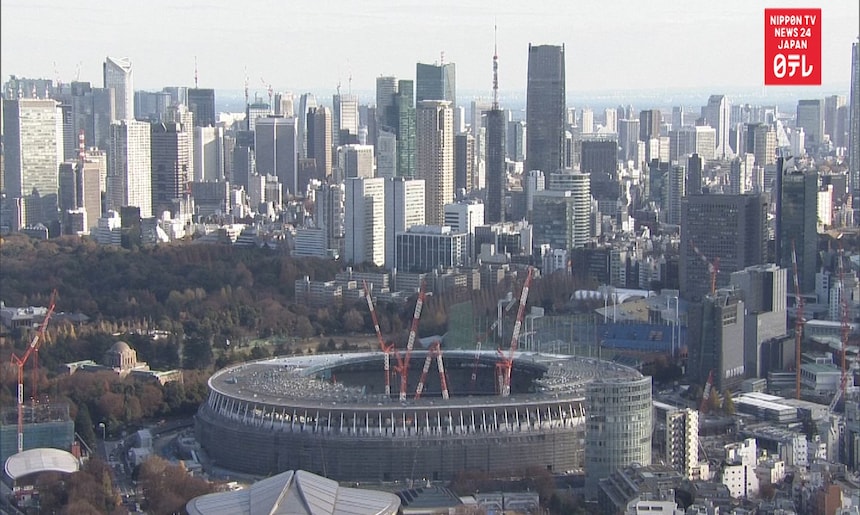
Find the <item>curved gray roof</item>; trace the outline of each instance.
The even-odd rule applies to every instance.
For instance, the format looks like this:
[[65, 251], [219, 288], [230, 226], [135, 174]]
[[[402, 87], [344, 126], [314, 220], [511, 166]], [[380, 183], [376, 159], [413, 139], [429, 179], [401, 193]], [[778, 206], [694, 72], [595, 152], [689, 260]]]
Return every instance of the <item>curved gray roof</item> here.
[[79, 470], [79, 461], [75, 456], [64, 450], [49, 448], [38, 448], [23, 451], [10, 456], [5, 462], [5, 472], [13, 480], [32, 474], [51, 471], [71, 474]]

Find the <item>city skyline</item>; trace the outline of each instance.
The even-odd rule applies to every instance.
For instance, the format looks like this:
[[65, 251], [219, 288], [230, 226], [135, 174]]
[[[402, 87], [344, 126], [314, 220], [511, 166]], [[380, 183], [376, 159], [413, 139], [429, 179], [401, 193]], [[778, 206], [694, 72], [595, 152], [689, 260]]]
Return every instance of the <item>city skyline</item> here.
[[[267, 83], [279, 91], [332, 90], [340, 83], [343, 91], [372, 91], [376, 76], [414, 77], [416, 63], [442, 62], [457, 64], [457, 89], [490, 97], [494, 23], [498, 28], [500, 102], [525, 95], [528, 43], [567, 46], [568, 91], [620, 91], [706, 87], [713, 89], [762, 87], [763, 12], [765, 7], [808, 7], [796, 0], [760, 4], [735, 1], [719, 6], [686, 6], [683, 12], [666, 0], [653, 0], [645, 11], [627, 1], [608, 4], [544, 2], [539, 13], [505, 1], [488, 7], [471, 3], [442, 6], [428, 14], [425, 7], [410, 3], [365, 2], [358, 11], [353, 4], [334, 4], [322, 12], [303, 2], [282, 17], [268, 15], [277, 5], [256, 0], [245, 11], [254, 23], [236, 23], [234, 14], [222, 6], [193, 7], [189, 4], [147, 3], [145, 10], [135, 4], [123, 7], [123, 16], [115, 9], [88, 0], [66, 7], [16, 1], [4, 2], [2, 22], [2, 75], [52, 78], [70, 82], [79, 74], [79, 79], [99, 84], [104, 56], [128, 56], [134, 65], [136, 88], [150, 89], [170, 84], [193, 85], [196, 62], [200, 87], [240, 91], [247, 75], [251, 92], [263, 92]], [[856, 1], [840, 0], [822, 5], [823, 87], [848, 87], [851, 45], [860, 31]], [[67, 30], [84, 26], [97, 26], [99, 30]], [[138, 27], [159, 27], [159, 31], [140, 31]], [[279, 66], [269, 63], [276, 54]], [[786, 90], [770, 86], [767, 91]]]

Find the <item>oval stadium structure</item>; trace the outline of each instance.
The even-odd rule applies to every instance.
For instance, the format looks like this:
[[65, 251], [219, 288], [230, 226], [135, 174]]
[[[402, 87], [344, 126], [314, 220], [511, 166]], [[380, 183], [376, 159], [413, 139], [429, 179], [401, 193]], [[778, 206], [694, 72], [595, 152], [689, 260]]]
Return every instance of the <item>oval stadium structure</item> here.
[[[444, 352], [444, 368], [450, 399], [443, 399], [439, 370], [435, 359], [429, 360], [427, 351], [414, 351], [409, 364], [407, 401], [399, 401], [400, 377], [391, 373], [391, 396], [386, 395], [382, 353], [334, 354], [277, 358], [241, 364], [217, 371], [208, 381], [209, 395], [196, 414], [196, 436], [216, 466], [245, 473], [268, 475], [288, 470], [306, 470], [340, 481], [390, 481], [411, 479], [450, 480], [461, 470], [479, 470], [491, 475], [514, 475], [535, 466], [558, 472], [583, 468], [585, 420], [585, 386], [596, 379], [635, 379], [643, 376], [634, 369], [592, 358], [522, 353], [515, 355], [511, 376], [511, 395], [503, 398], [495, 393], [497, 352], [451, 351]], [[415, 399], [416, 388], [427, 361], [430, 365], [421, 399]]]

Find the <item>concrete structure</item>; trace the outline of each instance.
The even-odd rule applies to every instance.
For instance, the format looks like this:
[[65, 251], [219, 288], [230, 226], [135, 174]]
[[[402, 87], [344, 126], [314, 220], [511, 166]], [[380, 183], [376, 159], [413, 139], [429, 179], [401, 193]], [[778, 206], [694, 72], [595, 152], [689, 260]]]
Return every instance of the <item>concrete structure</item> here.
[[534, 228], [534, 245], [549, 244], [553, 248], [557, 248], [570, 250], [574, 248], [584, 246], [590, 238], [591, 212], [590, 179], [589, 174], [568, 174], [575, 183], [573, 189], [562, 191], [543, 190], [535, 192], [533, 199], [532, 224]]
[[787, 334], [787, 318], [786, 299], [788, 294], [787, 269], [771, 264], [747, 267], [740, 271], [731, 273], [730, 283], [741, 290], [745, 301], [744, 330], [744, 358], [745, 374], [749, 377], [766, 377], [765, 361], [761, 355], [762, 344], [767, 341]]
[[316, 170], [315, 178], [321, 181], [327, 180], [332, 175], [332, 117], [331, 110], [324, 106], [309, 108], [306, 120], [307, 140], [307, 157], [315, 160]]
[[454, 200], [454, 151], [453, 112], [450, 102], [439, 100], [426, 100], [419, 103], [416, 113], [416, 161], [417, 177], [425, 180], [425, 223], [432, 225], [441, 225], [444, 220], [444, 205]]
[[730, 495], [734, 498], [749, 498], [754, 496], [758, 493], [759, 485], [758, 478], [755, 472], [757, 461], [756, 440], [748, 437], [745, 441], [725, 446], [725, 459], [722, 468], [720, 481], [729, 488]]
[[795, 123], [796, 127], [803, 129], [805, 136], [806, 148], [811, 151], [824, 143], [824, 103], [822, 99], [809, 99], [807, 100], [799, 100], [797, 104], [796, 117]]
[[337, 172], [335, 180], [340, 181], [350, 178], [372, 178], [375, 176], [374, 171], [374, 147], [370, 145], [349, 144], [341, 146], [337, 148]]
[[564, 126], [566, 105], [565, 98], [565, 57], [564, 46], [542, 45], [530, 45], [528, 53], [527, 98], [526, 115], [527, 128], [526, 141], [526, 170], [540, 170], [547, 174], [563, 167]]
[[722, 159], [730, 158], [733, 153], [729, 145], [729, 137], [731, 105], [730, 101], [723, 95], [710, 95], [707, 106], [703, 106], [701, 113], [707, 124], [715, 130], [715, 157]]
[[416, 63], [415, 99], [416, 104], [426, 100], [442, 100], [450, 102], [452, 109], [456, 104], [456, 68], [454, 63], [432, 64]]
[[486, 176], [487, 194], [485, 218], [488, 223], [497, 223], [505, 221], [505, 198], [507, 186], [507, 177], [505, 159], [506, 121], [505, 112], [500, 109], [496, 108], [486, 112], [487, 129], [486, 134]]
[[63, 128], [61, 112], [55, 100], [22, 99], [3, 101], [4, 156], [3, 186], [9, 199], [21, 199], [15, 219], [7, 224], [13, 230], [38, 223], [49, 223], [58, 219], [59, 167], [63, 160]]
[[587, 413], [585, 447], [586, 498], [597, 498], [599, 481], [613, 473], [616, 469], [627, 467], [633, 464], [651, 464], [652, 402], [651, 394], [652, 382], [651, 377], [608, 378], [598, 378], [587, 385], [585, 395]]
[[789, 284], [793, 284], [792, 257], [793, 246], [797, 255], [798, 281], [802, 293], [814, 292], [815, 285], [815, 274], [817, 270], [818, 248], [817, 216], [818, 210], [818, 173], [814, 171], [796, 171], [782, 176], [781, 203], [778, 215], [780, 219], [778, 225], [780, 232], [779, 240], [782, 247], [779, 251], [779, 264], [789, 269]]
[[340, 487], [336, 481], [301, 470], [294, 471], [290, 470], [256, 482], [248, 487], [238, 490], [209, 494], [192, 499], [185, 506], [188, 515], [232, 515], [238, 513], [253, 515], [289, 514], [296, 515], [343, 515], [357, 513], [372, 515], [396, 515], [400, 507], [400, 500], [395, 494], [365, 489]]
[[122, 120], [111, 125], [107, 183], [108, 209], [119, 211], [121, 207], [132, 206], [140, 208], [140, 216], [144, 218], [152, 217], [152, 181], [150, 124], [133, 120]]
[[[647, 382], [648, 440], [650, 449], [650, 379], [627, 367], [595, 360], [563, 356], [517, 354], [513, 365], [511, 397], [494, 396], [496, 351], [481, 353], [475, 388], [470, 387], [475, 352], [446, 350], [444, 357], [451, 399], [441, 400], [438, 374], [429, 374], [422, 399], [412, 399], [426, 352], [417, 348], [410, 362], [407, 403], [385, 396], [382, 366], [379, 353], [290, 357], [242, 364], [219, 371], [209, 379], [209, 397], [200, 408], [196, 421], [197, 437], [211, 458], [222, 467], [257, 474], [270, 474], [297, 468], [322, 472], [337, 481], [389, 481], [413, 478], [448, 480], [461, 470], [474, 469], [491, 474], [537, 466], [558, 472], [583, 467], [584, 399], [586, 385], [595, 379], [626, 378], [635, 384]], [[463, 394], [472, 390], [486, 394], [464, 398]]]
[[332, 142], [335, 147], [342, 145], [353, 143], [358, 143], [359, 113], [358, 104], [358, 96], [350, 94], [341, 94], [339, 93], [332, 96]]
[[193, 133], [193, 180], [198, 182], [222, 180], [226, 178], [226, 160], [228, 156], [224, 138], [224, 129], [220, 127], [199, 126], [194, 128]]
[[385, 266], [389, 268], [396, 266], [396, 251], [395, 238], [397, 233], [404, 232], [411, 227], [425, 224], [425, 181], [420, 179], [413, 179], [401, 177], [385, 178]]
[[362, 263], [367, 262], [382, 266], [385, 259], [385, 178], [351, 178], [344, 181], [345, 191], [344, 209], [349, 215], [344, 218], [344, 235], [345, 239], [344, 258], [349, 263]]
[[132, 64], [129, 58], [118, 58], [106, 57], [103, 67], [103, 71], [104, 89], [113, 90], [113, 112], [116, 118], [111, 121], [134, 120], [134, 92]]
[[696, 309], [691, 309], [689, 313], [690, 320], [688, 334], [689, 350], [688, 373], [703, 385], [707, 379], [713, 370], [713, 386], [718, 393], [727, 390], [738, 390], [745, 377], [744, 340], [744, 308], [745, 304], [739, 293], [732, 290], [718, 290], [714, 295], [706, 294]]
[[472, 263], [476, 253], [474, 246], [475, 227], [484, 225], [485, 221], [485, 205], [478, 200], [472, 199], [445, 205], [444, 210], [445, 214], [444, 219], [444, 226], [450, 226], [453, 232], [458, 233], [467, 233], [467, 244], [468, 264]]
[[[74, 422], [69, 416], [69, 404], [53, 402], [34, 405], [28, 403], [24, 404], [24, 430], [23, 447], [25, 452], [32, 449], [47, 448], [66, 450], [71, 450], [74, 440]], [[0, 410], [0, 462], [5, 463], [8, 458], [17, 453], [17, 408], [13, 406], [8, 406]]]
[[217, 114], [215, 108], [215, 90], [204, 88], [189, 88], [187, 91], [187, 104], [190, 111], [194, 113], [194, 127], [214, 127], [217, 123]]
[[4, 469], [6, 476], [15, 481], [27, 476], [47, 472], [57, 472], [63, 474], [71, 474], [78, 471], [80, 467], [80, 462], [74, 455], [64, 450], [49, 448], [35, 448], [16, 453], [5, 460]]
[[273, 116], [259, 117], [255, 123], [254, 137], [255, 141], [256, 169], [260, 175], [271, 175], [276, 176], [285, 189], [285, 195], [298, 195], [302, 193], [298, 188], [298, 168], [296, 146], [296, 119]]
[[669, 132], [669, 162], [684, 162], [689, 154], [697, 153], [703, 160], [707, 161], [715, 159], [716, 139], [716, 129], [706, 126], [684, 126]]

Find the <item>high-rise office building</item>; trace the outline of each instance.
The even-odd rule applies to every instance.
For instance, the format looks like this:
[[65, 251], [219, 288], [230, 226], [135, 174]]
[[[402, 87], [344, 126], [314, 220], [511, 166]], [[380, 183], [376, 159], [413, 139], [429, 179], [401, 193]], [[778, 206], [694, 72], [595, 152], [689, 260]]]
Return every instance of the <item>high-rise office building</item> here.
[[715, 150], [714, 157], [724, 159], [728, 157], [732, 154], [729, 144], [729, 137], [731, 105], [728, 99], [723, 95], [711, 95], [706, 106], [702, 107], [702, 116], [708, 125], [714, 129], [715, 133]]
[[377, 170], [376, 175], [379, 177], [397, 177], [397, 139], [395, 133], [383, 130], [377, 131], [377, 139], [375, 145], [375, 151], [377, 163]]
[[444, 225], [450, 227], [453, 233], [467, 233], [467, 250], [466, 248], [467, 259], [466, 264], [469, 265], [475, 263], [475, 258], [480, 249], [475, 249], [475, 233], [476, 227], [485, 225], [485, 205], [477, 199], [468, 199], [445, 205], [445, 216]]
[[397, 262], [396, 249], [396, 235], [406, 231], [411, 227], [425, 224], [425, 180], [400, 177], [385, 178], [385, 267], [394, 268]]
[[631, 160], [635, 163], [638, 169], [638, 148], [640, 129], [640, 121], [637, 119], [623, 119], [618, 121], [618, 129], [619, 157], [622, 162], [626, 163]]
[[[580, 170], [584, 173], [590, 173], [609, 177], [613, 179], [616, 177], [618, 146], [617, 140], [612, 136], [586, 136], [581, 143], [581, 163]], [[546, 177], [555, 171], [551, 172], [545, 172]]]
[[806, 148], [810, 151], [823, 143], [824, 127], [824, 102], [820, 99], [810, 99], [806, 100], [799, 100], [797, 106], [795, 126], [799, 128], [803, 128], [806, 140]]
[[270, 116], [265, 118], [258, 118], [255, 127], [255, 136], [256, 170], [261, 175], [270, 175], [277, 176], [280, 183], [284, 185], [285, 194], [297, 195], [304, 191], [304, 185], [298, 185], [298, 170], [296, 144], [296, 133], [295, 118], [286, 118], [275, 116]]
[[745, 267], [764, 263], [767, 256], [767, 223], [768, 201], [765, 195], [717, 195], [710, 194], [687, 196], [682, 200], [680, 258], [680, 290], [683, 298], [695, 301], [703, 298], [710, 288], [710, 276], [708, 267], [694, 250], [694, 246], [712, 262], [719, 258], [719, 272], [715, 281], [718, 288], [727, 285], [730, 274]]
[[672, 225], [680, 225], [682, 214], [682, 200], [687, 194], [687, 178], [686, 165], [682, 164], [671, 164], [663, 186], [664, 198], [662, 203], [665, 214], [665, 222]]
[[[784, 174], [781, 178], [782, 187], [778, 227], [780, 231], [780, 256], [777, 264], [791, 269], [792, 259], [792, 244], [794, 244], [797, 259], [798, 283], [803, 293], [815, 291], [815, 274], [817, 270], [818, 242], [817, 226], [818, 210], [818, 174], [814, 171], [797, 171]], [[793, 270], [789, 274], [793, 285]]]
[[314, 218], [316, 226], [324, 230], [326, 235], [326, 248], [333, 257], [342, 256], [345, 227], [345, 192], [343, 183], [327, 184], [320, 185], [315, 194]]
[[224, 132], [223, 127], [205, 126], [194, 127], [193, 138], [193, 180], [197, 182], [210, 181], [216, 181], [228, 179], [225, 168], [226, 154]]
[[504, 111], [496, 107], [486, 112], [487, 125], [486, 136], [487, 141], [486, 150], [486, 173], [487, 195], [485, 218], [486, 222], [491, 224], [505, 221], [505, 211], [504, 202], [507, 181], [505, 153], [506, 127], [507, 123]]
[[332, 119], [331, 110], [324, 106], [310, 108], [307, 115], [307, 158], [315, 159], [316, 171], [315, 178], [321, 181], [327, 181], [332, 176]]
[[426, 190], [426, 201], [425, 222], [431, 225], [442, 225], [444, 218], [444, 205], [454, 200], [454, 153], [453, 112], [450, 102], [442, 100], [426, 100], [419, 103], [416, 112], [416, 153], [417, 177], [425, 180]]
[[775, 130], [767, 124], [761, 123], [752, 123], [746, 125], [746, 136], [744, 139], [744, 149], [746, 153], [752, 153], [755, 157], [755, 165], [761, 167], [774, 164], [776, 160], [777, 139]]
[[640, 125], [639, 126], [639, 140], [642, 141], [647, 142], [654, 138], [660, 137], [660, 128], [662, 121], [662, 115], [660, 109], [652, 109], [640, 111], [639, 118]]
[[787, 318], [786, 299], [789, 291], [787, 270], [772, 263], [762, 265], [752, 266], [731, 274], [730, 283], [742, 292], [745, 305], [744, 364], [746, 377], [766, 377], [769, 363], [762, 355], [761, 349], [764, 342], [785, 335], [787, 331], [786, 318]]
[[449, 226], [426, 225], [410, 227], [407, 231], [397, 234], [395, 238], [396, 252], [396, 265], [399, 270], [414, 273], [427, 273], [440, 269], [448, 269], [462, 267], [467, 264], [467, 257], [468, 235], [464, 232], [456, 232]]
[[455, 149], [454, 153], [455, 165], [455, 190], [459, 192], [461, 189], [469, 193], [475, 186], [474, 162], [475, 142], [474, 137], [469, 133], [460, 133], [455, 136]]
[[108, 147], [110, 128], [110, 124], [116, 119], [114, 98], [115, 90], [103, 88], [92, 88], [89, 82], [71, 82], [72, 130], [74, 134], [78, 134], [83, 128], [85, 136], [85, 143], [87, 147], [97, 147], [106, 151]]
[[416, 177], [416, 112], [414, 88], [414, 82], [410, 80], [399, 80], [398, 89], [395, 99], [395, 105], [397, 112], [397, 176], [404, 177]]
[[350, 94], [335, 94], [332, 99], [333, 101], [332, 114], [333, 146], [338, 146], [353, 143], [358, 143], [359, 113], [358, 96]]
[[111, 125], [109, 152], [107, 186], [108, 209], [119, 212], [122, 207], [132, 206], [140, 209], [140, 217], [147, 218], [152, 217], [152, 201], [151, 134], [150, 124], [133, 120], [122, 120]]
[[540, 170], [547, 174], [552, 173], [563, 167], [563, 152], [565, 136], [565, 61], [564, 46], [542, 45], [529, 45], [528, 60], [526, 121], [528, 130], [526, 136], [526, 170]]
[[627, 467], [634, 463], [643, 464], [650, 464], [653, 408], [652, 401], [652, 380], [650, 376], [636, 378], [614, 379], [597, 379], [586, 386], [586, 413], [585, 450], [586, 496], [590, 498], [596, 498], [599, 480], [607, 477], [618, 469]]
[[300, 159], [309, 158], [308, 151], [308, 144], [309, 132], [307, 126], [307, 118], [310, 110], [317, 107], [316, 97], [311, 93], [305, 93], [300, 96], [298, 111], [296, 114], [297, 118], [297, 145]]
[[134, 93], [132, 64], [129, 58], [118, 58], [106, 57], [103, 67], [104, 88], [114, 90], [114, 106], [113, 111], [117, 120], [125, 120], [134, 118]]
[[686, 184], [684, 189], [685, 195], [696, 195], [702, 193], [703, 184], [702, 180], [703, 168], [703, 160], [697, 153], [693, 153], [687, 158], [686, 165]]
[[591, 233], [591, 214], [590, 175], [581, 173], [568, 173], [569, 188], [565, 190], [543, 190], [534, 192], [533, 199], [532, 224], [534, 228], [534, 246], [548, 244], [554, 249], [571, 249], [585, 246], [589, 241]]
[[582, 134], [589, 134], [594, 132], [594, 114], [592, 109], [588, 108], [582, 108], [580, 116], [580, 126]]
[[456, 104], [456, 75], [454, 63], [437, 64], [431, 64], [417, 63], [416, 68], [415, 95], [416, 104], [426, 100], [444, 100], [450, 102], [452, 109]]
[[836, 142], [841, 138], [837, 131], [838, 123], [838, 117], [839, 109], [846, 105], [846, 97], [843, 95], [831, 95], [824, 98], [824, 133], [830, 136], [830, 141], [838, 145]]
[[509, 160], [516, 162], [525, 162], [525, 140], [527, 129], [524, 121], [520, 120], [508, 121], [507, 128], [506, 155]]
[[215, 107], [215, 93], [214, 89], [198, 88], [189, 88], [187, 91], [187, 97], [189, 110], [194, 113], [194, 125], [198, 127], [206, 127], [210, 126], [214, 127], [217, 123], [217, 115]]
[[256, 101], [246, 106], [246, 126], [247, 130], [253, 133], [258, 119], [267, 117], [272, 114], [272, 111], [270, 105], [264, 102]]
[[669, 158], [670, 162], [684, 162], [687, 156], [693, 153], [697, 153], [704, 161], [709, 161], [715, 159], [716, 130], [708, 126], [685, 126], [669, 132]]
[[337, 166], [338, 172], [335, 180], [340, 181], [349, 178], [370, 178], [374, 177], [374, 147], [370, 145], [351, 144], [338, 147], [337, 152], [338, 165]]
[[175, 199], [181, 198], [189, 191], [189, 183], [193, 180], [194, 161], [192, 128], [175, 123], [153, 123], [151, 127], [150, 141], [151, 155], [151, 170], [152, 212], [156, 217], [160, 217], [163, 211], [170, 210]]
[[[618, 126], [619, 114], [617, 109], [611, 108], [607, 108], [604, 112], [604, 119], [603, 132], [608, 133], [618, 133]], [[623, 112], [620, 119], [624, 119]]]
[[21, 199], [14, 223], [8, 225], [16, 230], [22, 225], [53, 222], [58, 219], [58, 172], [64, 156], [62, 114], [55, 100], [23, 99], [3, 101], [4, 169], [0, 173], [4, 174], [3, 185], [9, 199]]
[[689, 319], [688, 337], [689, 347], [688, 372], [692, 378], [703, 385], [713, 370], [713, 388], [718, 392], [728, 390], [737, 391], [746, 376], [744, 345], [745, 319], [745, 304], [738, 290], [718, 290], [713, 294], [707, 293], [699, 303], [694, 304], [688, 313]]
[[370, 263], [380, 266], [384, 265], [385, 251], [385, 178], [349, 178], [344, 181], [345, 191], [345, 211], [350, 216], [345, 216], [344, 221], [345, 226], [344, 233], [345, 238], [344, 257], [347, 263]]
[[398, 124], [397, 107], [395, 103], [395, 96], [398, 91], [398, 83], [396, 77], [392, 76], [381, 76], [376, 78], [376, 112], [377, 126], [379, 130], [385, 130], [391, 132], [395, 131]]
[[[851, 77], [848, 120], [848, 159], [850, 190], [852, 196], [854, 209], [860, 209], [860, 37], [858, 41], [854, 42], [852, 46]], [[854, 219], [856, 224], [860, 218], [855, 215]]]

